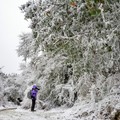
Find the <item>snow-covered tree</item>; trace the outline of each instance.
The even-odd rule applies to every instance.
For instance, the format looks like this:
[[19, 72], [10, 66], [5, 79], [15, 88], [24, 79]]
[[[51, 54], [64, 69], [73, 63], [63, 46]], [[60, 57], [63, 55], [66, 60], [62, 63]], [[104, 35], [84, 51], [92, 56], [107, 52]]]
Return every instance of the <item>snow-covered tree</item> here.
[[8, 75], [4, 73], [1, 71], [0, 72], [0, 92], [1, 90], [0, 94], [1, 98], [0, 96], [0, 107], [3, 106], [1, 107], [11, 106], [11, 102], [12, 104], [16, 104], [16, 100], [19, 96], [20, 98], [22, 94], [19, 92], [19, 90], [21, 86], [17, 81], [18, 75], [16, 74], [10, 74]]
[[[25, 19], [31, 19], [30, 27], [32, 30], [32, 34], [25, 34], [21, 35], [21, 42], [18, 50], [18, 54], [26, 59], [30, 59], [29, 67], [31, 65], [32, 72], [35, 76], [35, 82], [41, 85], [41, 96], [39, 96], [40, 99], [44, 98], [45, 101], [50, 100], [58, 105], [65, 104], [69, 104], [70, 106], [74, 103], [76, 99], [79, 101], [87, 97], [89, 102], [90, 98], [97, 102], [102, 99], [105, 95], [109, 93], [111, 87], [110, 86], [111, 83], [107, 84], [106, 78], [111, 75], [116, 74], [120, 72], [120, 21], [120, 4], [119, 0], [97, 0], [99, 1], [93, 0], [44, 0], [46, 1], [39, 0], [34, 1], [29, 1], [25, 4], [20, 7], [21, 11], [25, 13]], [[42, 55], [40, 54], [42, 50]]]
[[[25, 4], [21, 6], [21, 10], [25, 13], [25, 19], [30, 19], [31, 21], [30, 27], [32, 30], [33, 41], [32, 38], [30, 41], [34, 42], [29, 44], [33, 46], [33, 51], [29, 52], [26, 56], [30, 53], [33, 57], [32, 52], [36, 50], [38, 55], [40, 51], [45, 51], [54, 56], [61, 53], [61, 56], [67, 56], [68, 59], [64, 61], [67, 63], [73, 64], [76, 74], [82, 74], [85, 72], [90, 72], [95, 73], [100, 72], [101, 74], [108, 75], [107, 72], [111, 73], [114, 72], [119, 71], [119, 54], [119, 23], [119, 1], [114, 2], [110, 0], [109, 1], [105, 0], [100, 0], [99, 3], [95, 4], [96, 1], [92, 1], [76, 0], [75, 1], [67, 0], [61, 1], [63, 0], [49, 0], [43, 1], [35, 1], [34, 2], [30, 1]], [[97, 15], [91, 14], [91, 9], [95, 12], [95, 7]], [[115, 56], [118, 57], [115, 61]], [[94, 9], [92, 8], [94, 5]], [[98, 13], [97, 8], [99, 11]]]

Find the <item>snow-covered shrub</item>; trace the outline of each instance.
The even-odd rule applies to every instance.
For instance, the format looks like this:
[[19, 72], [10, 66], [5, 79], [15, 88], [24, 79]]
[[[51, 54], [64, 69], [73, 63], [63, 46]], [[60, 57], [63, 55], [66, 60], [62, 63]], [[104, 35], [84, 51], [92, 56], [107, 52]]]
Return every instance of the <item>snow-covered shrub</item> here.
[[32, 86], [27, 86], [27, 89], [23, 92], [24, 94], [24, 96], [23, 100], [21, 104], [21, 108], [26, 109], [30, 109], [31, 107], [32, 102], [31, 99], [30, 100], [27, 96], [27, 93], [31, 90]]
[[0, 72], [0, 80], [1, 84], [0, 85], [0, 90], [1, 92], [0, 95], [1, 93], [0, 97], [1, 95], [0, 100], [0, 106], [4, 105], [5, 106], [9, 104], [9, 102], [14, 102], [12, 103], [16, 104], [16, 99], [19, 97], [21, 97], [21, 94], [19, 93], [20, 85], [16, 82], [18, 77], [18, 75], [16, 74], [5, 75], [3, 72]]

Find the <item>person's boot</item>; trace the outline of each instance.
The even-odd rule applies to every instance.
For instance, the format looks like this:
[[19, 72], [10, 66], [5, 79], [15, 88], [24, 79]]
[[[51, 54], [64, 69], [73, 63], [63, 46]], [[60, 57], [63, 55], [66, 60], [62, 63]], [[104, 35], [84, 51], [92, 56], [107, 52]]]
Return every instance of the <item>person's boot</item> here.
[[37, 110], [31, 110], [31, 112], [35, 112]]

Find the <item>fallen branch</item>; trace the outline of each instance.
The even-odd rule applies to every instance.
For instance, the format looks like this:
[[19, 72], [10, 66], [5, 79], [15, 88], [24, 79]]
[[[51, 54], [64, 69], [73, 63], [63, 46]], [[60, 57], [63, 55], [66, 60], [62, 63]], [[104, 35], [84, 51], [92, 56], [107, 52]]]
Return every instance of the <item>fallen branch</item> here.
[[16, 108], [7, 108], [5, 109], [0, 109], [0, 113], [2, 111], [11, 110], [18, 109]]

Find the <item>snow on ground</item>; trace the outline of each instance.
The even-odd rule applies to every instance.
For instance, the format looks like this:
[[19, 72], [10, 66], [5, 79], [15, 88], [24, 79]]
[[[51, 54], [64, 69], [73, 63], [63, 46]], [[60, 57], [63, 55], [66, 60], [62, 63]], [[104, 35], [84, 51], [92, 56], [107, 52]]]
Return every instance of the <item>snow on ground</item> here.
[[[86, 104], [83, 103], [85, 102], [77, 103], [71, 108], [67, 108], [64, 106], [58, 108], [54, 108], [50, 110], [38, 110], [34, 112], [31, 112], [30, 109], [26, 110], [21, 108], [21, 106], [16, 109], [12, 110], [7, 110], [1, 111], [0, 109], [0, 120], [110, 120], [109, 118], [115, 114], [116, 110], [120, 110], [120, 94], [116, 95], [112, 94], [112, 95], [107, 96], [102, 100], [96, 103], [93, 102]], [[0, 108], [1, 109], [3, 109], [3, 107]], [[15, 105], [14, 107], [16, 107]]]
[[[56, 108], [49, 110], [38, 110], [34, 112], [31, 112], [30, 109], [26, 110], [19, 107], [17, 109], [13, 110], [7, 110], [1, 111], [0, 109], [0, 120], [110, 120], [109, 118], [110, 116], [106, 114], [109, 112], [111, 115], [114, 114], [117, 109], [120, 109], [120, 105], [119, 101], [120, 99], [120, 95], [109, 95], [111, 96], [104, 98], [106, 99], [99, 101], [101, 102], [96, 103], [92, 103], [84, 104], [82, 103], [74, 105], [72, 108], [66, 108], [64, 107]], [[111, 114], [110, 111], [109, 111], [111, 108]], [[110, 107], [109, 110], [108, 108], [109, 107]], [[4, 108], [0, 108], [1, 109], [3, 109]]]
[[[13, 104], [12, 104], [8, 106], [0, 107], [0, 120], [110, 120], [110, 117], [115, 115], [115, 112], [118, 110], [120, 110], [120, 94], [115, 93], [111, 93], [102, 100], [96, 103], [95, 102], [85, 103], [84, 101], [78, 102], [80, 103], [75, 103], [75, 105], [71, 108], [67, 108], [64, 106], [62, 106], [58, 108], [54, 108], [50, 110], [38, 110], [35, 112], [31, 112], [30, 109], [26, 110], [21, 108], [21, 106], [13, 106]], [[13, 107], [17, 107], [17, 109], [11, 110], [7, 110], [1, 111], [2, 109], [13, 108]]]
[[35, 112], [31, 112], [30, 110], [26, 110], [18, 108], [19, 109], [14, 110], [10, 110], [0, 111], [0, 120], [74, 120], [76, 119], [71, 119], [69, 115], [69, 114], [71, 111], [71, 109], [64, 110], [62, 109], [54, 109], [47, 111], [42, 110], [38, 110]]

